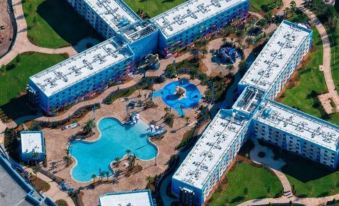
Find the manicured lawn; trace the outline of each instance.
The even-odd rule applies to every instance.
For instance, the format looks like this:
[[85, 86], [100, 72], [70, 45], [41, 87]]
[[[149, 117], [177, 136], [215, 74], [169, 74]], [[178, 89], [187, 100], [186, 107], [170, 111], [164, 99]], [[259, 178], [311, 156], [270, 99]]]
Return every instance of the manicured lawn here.
[[97, 34], [87, 22], [64, 0], [26, 0], [23, 4], [24, 13], [27, 21], [28, 27], [28, 36], [31, 41], [35, 44], [44, 47], [53, 48], [57, 48], [76, 44], [80, 40], [84, 38], [89, 36], [93, 37], [98, 38]]
[[277, 177], [265, 168], [255, 167], [248, 163], [242, 162], [236, 165], [234, 169], [227, 174], [227, 178], [223, 181], [217, 190], [213, 195], [208, 205], [211, 206], [226, 206], [236, 205], [242, 202], [252, 199], [278, 196], [282, 193], [283, 189]]
[[149, 17], [153, 17], [170, 9], [186, 1], [187, 0], [125, 0], [125, 1], [134, 11], [138, 13], [139, 10], [143, 10], [144, 12], [148, 14]]
[[17, 57], [0, 71], [0, 86], [1, 90], [0, 95], [0, 107], [7, 103], [12, 99], [18, 97], [20, 93], [24, 92], [30, 76], [55, 64], [65, 59], [67, 57], [63, 55], [52, 55], [36, 53], [29, 53], [23, 54]]
[[[266, 11], [270, 11], [275, 8], [281, 5], [282, 0], [250, 0], [250, 10], [254, 12], [260, 12], [265, 13]], [[264, 8], [265, 7], [267, 8]], [[265, 10], [266, 9], [268, 10]]]

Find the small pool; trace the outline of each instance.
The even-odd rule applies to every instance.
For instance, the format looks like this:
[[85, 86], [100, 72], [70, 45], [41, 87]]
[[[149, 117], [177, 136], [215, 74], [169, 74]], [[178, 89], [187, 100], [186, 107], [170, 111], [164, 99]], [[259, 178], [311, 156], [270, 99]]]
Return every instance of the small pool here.
[[[161, 97], [165, 104], [176, 110], [179, 115], [180, 116], [184, 116], [184, 112], [183, 109], [190, 108], [192, 108], [198, 105], [202, 97], [202, 96], [199, 90], [195, 85], [191, 83], [186, 79], [180, 79], [180, 80], [172, 82], [166, 85], [161, 89], [153, 93], [154, 98], [155, 97]], [[178, 93], [178, 89], [179, 87], [182, 91], [180, 95]]]
[[99, 176], [101, 173], [112, 175], [112, 171], [109, 164], [117, 158], [121, 158], [125, 155], [127, 150], [130, 150], [138, 159], [145, 160], [150, 160], [156, 157], [157, 153], [157, 149], [149, 140], [147, 128], [148, 128], [147, 124], [139, 120], [138, 123], [132, 126], [123, 125], [120, 121], [114, 118], [104, 118], [98, 122], [98, 128], [101, 134], [98, 140], [94, 142], [76, 141], [72, 142], [70, 148], [70, 154], [75, 158], [77, 162], [74, 168], [72, 169], [71, 174], [74, 180], [81, 182], [86, 182], [91, 181], [93, 175]]

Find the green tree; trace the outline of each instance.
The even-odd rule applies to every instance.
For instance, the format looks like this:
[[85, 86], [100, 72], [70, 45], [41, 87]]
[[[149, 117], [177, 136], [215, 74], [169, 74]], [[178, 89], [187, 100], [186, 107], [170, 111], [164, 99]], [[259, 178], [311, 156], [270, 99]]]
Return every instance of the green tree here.
[[83, 132], [86, 134], [88, 134], [92, 132], [92, 131], [95, 127], [95, 123], [94, 119], [89, 119], [91, 120], [88, 120], [85, 124], [83, 128]]

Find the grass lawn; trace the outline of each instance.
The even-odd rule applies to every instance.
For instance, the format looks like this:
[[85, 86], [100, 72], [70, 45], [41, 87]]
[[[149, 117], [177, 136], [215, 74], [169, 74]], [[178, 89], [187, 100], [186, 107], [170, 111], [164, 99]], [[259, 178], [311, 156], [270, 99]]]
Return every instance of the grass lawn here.
[[170, 9], [186, 1], [187, 0], [123, 0], [136, 12], [138, 12], [138, 10], [142, 10], [147, 13], [149, 17], [153, 17]]
[[35, 44], [39, 46], [51, 48], [57, 48], [76, 44], [80, 40], [86, 37], [90, 37], [99, 38], [98, 35], [86, 21], [74, 10], [72, 8], [65, 0], [26, 0], [23, 4], [24, 13], [27, 21], [28, 27], [28, 36], [31, 41]]
[[266, 169], [261, 167], [255, 167], [249, 164], [250, 163], [240, 162], [235, 167], [234, 169], [227, 174], [227, 178], [221, 183], [218, 189], [214, 192], [212, 197], [208, 204], [210, 206], [227, 206], [236, 205], [242, 202], [252, 199], [278, 196], [282, 193], [283, 189], [281, 184], [276, 176]]
[[1, 69], [0, 74], [0, 86], [1, 90], [0, 95], [0, 110], [8, 117], [12, 119], [16, 119], [18, 117], [31, 114], [26, 104], [27, 101], [26, 96], [20, 96], [25, 90], [29, 77], [67, 58], [67, 55], [52, 55], [36, 53], [26, 53], [18, 56], [10, 63]]
[[[282, 1], [280, 0], [250, 0], [250, 11], [257, 12], [265, 13], [266, 11], [270, 11], [279, 6], [280, 5], [282, 5]], [[263, 10], [263, 9], [267, 9], [268, 10]], [[265, 7], [267, 8], [264, 8]]]
[[19, 96], [21, 92], [24, 92], [30, 76], [39, 72], [65, 59], [67, 57], [63, 55], [52, 55], [36, 53], [27, 53], [18, 56], [10, 63], [5, 67], [6, 72], [0, 72], [0, 87], [2, 92], [0, 94], [0, 106], [1, 106], [7, 103], [13, 98], [15, 98]]

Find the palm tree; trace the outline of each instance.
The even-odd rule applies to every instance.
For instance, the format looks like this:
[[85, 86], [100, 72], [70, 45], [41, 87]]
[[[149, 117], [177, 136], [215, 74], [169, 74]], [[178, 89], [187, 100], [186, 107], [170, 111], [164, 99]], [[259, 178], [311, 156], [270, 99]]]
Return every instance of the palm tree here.
[[107, 171], [105, 172], [106, 180], [110, 179], [109, 178], [109, 172]]
[[85, 124], [83, 128], [83, 132], [86, 134], [88, 134], [92, 132], [93, 128], [95, 128], [95, 123], [94, 119], [89, 119], [91, 120], [88, 120]]
[[294, 12], [296, 11], [296, 2], [294, 0], [290, 2], [290, 6], [293, 13]]
[[93, 182], [94, 184], [96, 179], [96, 174], [92, 174], [92, 177], [91, 175]]
[[128, 157], [129, 156], [131, 152], [131, 150], [130, 149], [126, 149], [126, 153]]

